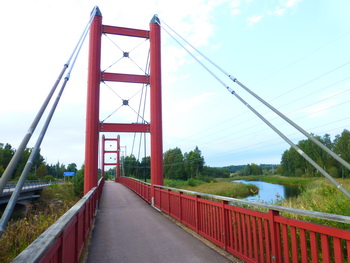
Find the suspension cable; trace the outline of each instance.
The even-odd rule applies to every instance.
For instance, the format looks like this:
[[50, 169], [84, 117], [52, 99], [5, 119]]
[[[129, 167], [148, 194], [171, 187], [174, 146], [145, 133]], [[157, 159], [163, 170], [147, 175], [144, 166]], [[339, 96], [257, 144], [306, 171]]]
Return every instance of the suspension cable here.
[[[95, 7], [92, 12], [91, 17], [88, 24], [85, 28], [81, 37], [80, 38], [78, 43], [74, 50], [73, 55], [69, 58], [69, 62], [73, 59], [72, 65], [65, 77], [63, 82], [61, 88], [58, 93], [54, 103], [49, 113], [35, 145], [31, 153], [23, 170], [19, 180], [13, 193], [0, 220], [0, 238], [4, 231], [13, 211], [29, 173], [36, 157], [40, 149], [40, 146], [43, 140], [52, 118], [54, 114], [63, 92], [70, 77], [72, 71], [85, 39], [88, 32], [93, 19], [98, 9]], [[66, 65], [65, 70], [69, 65], [65, 64]], [[63, 72], [60, 74], [63, 75]], [[56, 86], [57, 88], [58, 82]]]
[[[228, 73], [210, 59], [197, 49], [168, 25], [164, 21], [160, 21], [164, 24], [175, 34], [210, 63], [220, 71], [245, 90], [271, 110], [300, 132], [309, 139], [326, 152], [330, 155], [336, 160], [350, 170], [350, 164], [327, 147], [309, 133], [303, 129], [298, 125], [270, 104], [255, 93], [239, 81], [233, 76]], [[314, 79], [312, 81], [319, 78], [344, 66], [350, 63], [350, 60], [340, 66], [330, 71], [329, 71]]]
[[66, 63], [64, 64], [63, 68], [44, 102], [38, 112], [27, 132], [15, 153], [10, 162], [7, 166], [0, 180], [0, 194], [2, 194], [5, 187], [7, 183], [10, 179], [19, 161], [22, 156], [24, 151], [40, 120], [55, 91], [71, 61], [79, 46], [84, 36], [89, 29], [92, 22], [92, 20], [95, 15], [97, 11], [97, 6], [95, 6], [91, 14], [90, 19], [83, 32], [78, 42]]
[[[216, 79], [233, 95], [239, 100], [247, 107], [266, 124], [282, 138], [306, 160], [317, 170], [323, 175], [331, 182], [346, 196], [350, 199], [350, 193], [321, 167], [296, 145], [290, 140], [280, 131], [251, 106], [241, 97], [232, 89], [227, 85], [215, 74], [206, 66], [193, 54], [179, 41], [162, 26], [162, 27], [181, 47], [187, 51], [190, 56], [191, 56], [202, 66]], [[237, 84], [242, 85], [237, 79], [230, 75], [228, 75], [230, 79], [237, 83]], [[195, 48], [186, 41], [184, 41], [188, 44], [193, 48]]]

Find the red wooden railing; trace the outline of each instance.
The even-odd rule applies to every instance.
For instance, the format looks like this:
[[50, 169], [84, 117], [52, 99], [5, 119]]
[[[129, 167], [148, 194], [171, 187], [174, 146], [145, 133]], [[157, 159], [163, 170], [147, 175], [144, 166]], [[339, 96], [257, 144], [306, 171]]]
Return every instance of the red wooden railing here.
[[[350, 217], [329, 214], [255, 203], [236, 199], [223, 197], [159, 186], [152, 186], [148, 184], [134, 179], [123, 177], [117, 180], [128, 187], [148, 202], [154, 206], [182, 223], [217, 245], [239, 258], [247, 262], [334, 262], [338, 263], [345, 262], [350, 262], [350, 231], [293, 219], [281, 215], [280, 212], [298, 214], [346, 223], [350, 224]], [[232, 205], [232, 203], [239, 203], [243, 205], [260, 207], [268, 209], [268, 213]], [[155, 199], [152, 201], [151, 194], [153, 190]], [[211, 200], [204, 199], [200, 196], [212, 199]]]
[[15, 258], [13, 262], [35, 262], [63, 262], [67, 263], [74, 262], [78, 262], [84, 246], [86, 238], [90, 232], [97, 207], [102, 191], [104, 183], [104, 179], [99, 179], [98, 187], [93, 188], [57, 221], [50, 227], [30, 245], [19, 255]]

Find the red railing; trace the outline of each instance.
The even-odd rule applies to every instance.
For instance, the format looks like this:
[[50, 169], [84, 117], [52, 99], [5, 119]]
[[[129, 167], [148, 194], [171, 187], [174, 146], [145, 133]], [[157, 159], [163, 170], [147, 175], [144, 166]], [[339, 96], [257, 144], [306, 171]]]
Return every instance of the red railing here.
[[50, 227], [30, 245], [19, 255], [15, 258], [13, 262], [28, 262], [28, 258], [32, 262], [63, 262], [67, 263], [74, 262], [78, 262], [84, 246], [87, 237], [92, 227], [93, 219], [97, 209], [98, 201], [101, 195], [104, 183], [104, 179], [100, 178], [98, 186], [93, 188], [57, 221]]
[[[118, 180], [151, 204], [152, 200], [150, 194], [154, 191], [153, 205], [217, 245], [225, 249], [232, 254], [247, 262], [324, 262], [350, 262], [350, 231], [289, 218], [281, 215], [281, 212], [296, 214], [350, 224], [350, 217], [329, 214], [255, 203], [236, 199], [223, 197], [159, 186], [153, 186], [137, 180], [123, 177]], [[231, 203], [239, 203], [250, 207], [254, 206], [264, 208], [269, 212], [258, 211], [233, 205]], [[203, 200], [200, 196], [208, 198]]]

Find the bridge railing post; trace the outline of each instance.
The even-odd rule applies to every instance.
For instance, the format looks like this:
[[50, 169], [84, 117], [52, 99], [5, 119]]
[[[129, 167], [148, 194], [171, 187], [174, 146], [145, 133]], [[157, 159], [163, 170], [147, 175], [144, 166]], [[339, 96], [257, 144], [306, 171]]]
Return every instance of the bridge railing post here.
[[200, 208], [198, 199], [202, 198], [200, 197], [202, 196], [196, 195], [195, 198], [195, 220], [196, 232], [199, 233], [200, 221], [199, 223], [200, 213]]
[[271, 247], [272, 253], [271, 258], [271, 262], [280, 262], [281, 258], [281, 246], [280, 229], [280, 225], [275, 220], [275, 218], [279, 216], [279, 212], [274, 210], [269, 210], [269, 214], [270, 218], [269, 217], [270, 225]]
[[222, 237], [222, 241], [224, 245], [224, 249], [226, 250], [227, 244], [227, 235], [226, 233], [230, 232], [229, 231], [227, 227], [226, 216], [225, 204], [226, 206], [228, 203], [228, 201], [223, 200], [222, 203], [222, 208], [221, 223]]
[[179, 197], [179, 220], [182, 224], [182, 196], [183, 192], [181, 191], [178, 193]]

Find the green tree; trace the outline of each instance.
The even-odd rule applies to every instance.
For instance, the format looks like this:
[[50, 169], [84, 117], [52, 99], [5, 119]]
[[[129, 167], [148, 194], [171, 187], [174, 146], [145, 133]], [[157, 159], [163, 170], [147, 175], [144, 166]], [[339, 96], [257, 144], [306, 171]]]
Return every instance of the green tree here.
[[143, 179], [150, 179], [150, 156], [145, 156], [147, 157], [143, 157], [140, 164], [140, 168], [142, 175]]
[[194, 150], [188, 153], [185, 153], [184, 156], [184, 169], [186, 173], [187, 177], [187, 179], [194, 178], [194, 177], [199, 176], [203, 169], [204, 165], [204, 158], [201, 154], [201, 152], [198, 148], [197, 145]]
[[[2, 143], [0, 143], [0, 166], [1, 166], [5, 169], [13, 156], [15, 152], [15, 151], [10, 144], [6, 143], [5, 145]], [[2, 175], [1, 171], [0, 170], [0, 175]]]
[[259, 165], [252, 163], [251, 166], [251, 175], [260, 175], [262, 174], [262, 170]]
[[48, 171], [46, 166], [44, 163], [42, 164], [38, 167], [37, 166], [36, 172], [36, 176], [40, 178], [42, 178], [46, 176], [47, 174], [48, 176]]
[[163, 161], [164, 168], [164, 172], [165, 178], [170, 179], [178, 179], [185, 180], [187, 179], [185, 174], [183, 164], [184, 166], [184, 158], [181, 149], [176, 147], [176, 148], [167, 150], [164, 155], [164, 163]]
[[[334, 150], [339, 156], [345, 160], [345, 161], [350, 162], [350, 131], [349, 131], [345, 129], [341, 134], [336, 136], [334, 142]], [[350, 171], [345, 168], [345, 167], [341, 165], [337, 166], [339, 167], [341, 172], [341, 176], [344, 178], [346, 177], [350, 177]]]
[[74, 191], [77, 196], [83, 196], [84, 192], [84, 173], [85, 167], [86, 166], [82, 165], [80, 170], [78, 170], [72, 181], [73, 181], [74, 187]]
[[67, 171], [72, 172], [77, 172], [78, 171], [77, 166], [75, 163], [70, 163], [72, 164], [68, 164], [67, 169]]
[[125, 174], [125, 176], [131, 176], [138, 177], [138, 173], [139, 163], [136, 159], [134, 155], [130, 155], [125, 157], [123, 162]]

